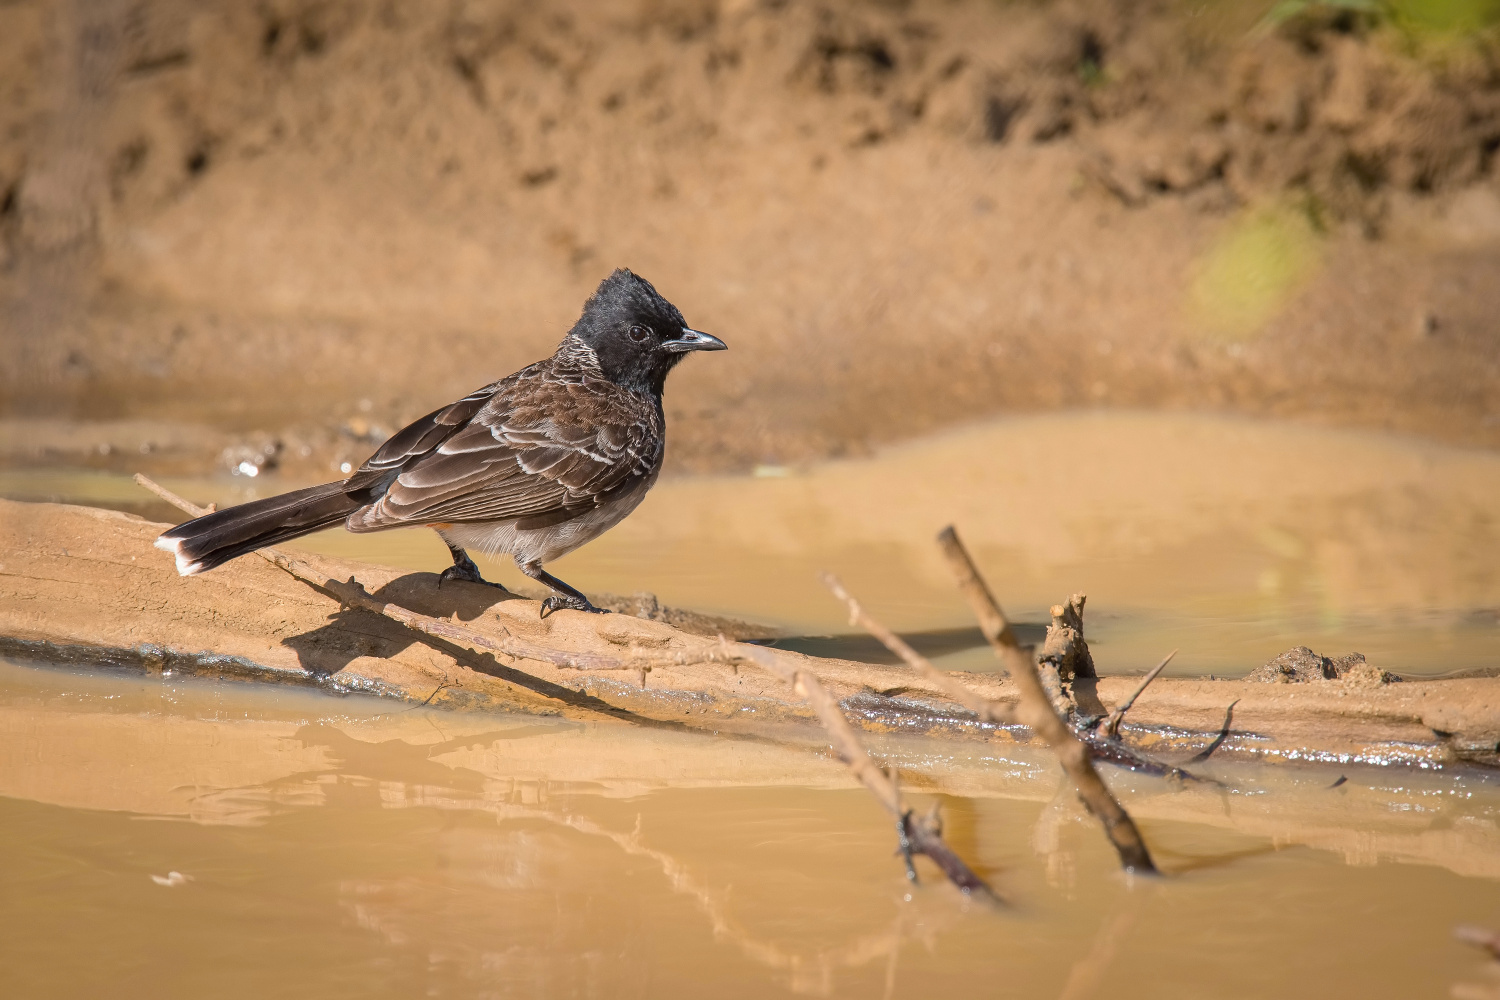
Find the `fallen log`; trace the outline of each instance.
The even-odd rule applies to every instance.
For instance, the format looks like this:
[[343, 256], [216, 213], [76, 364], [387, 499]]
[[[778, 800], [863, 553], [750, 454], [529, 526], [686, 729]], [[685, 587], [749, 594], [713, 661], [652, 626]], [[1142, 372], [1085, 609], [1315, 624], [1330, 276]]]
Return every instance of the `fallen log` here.
[[[317, 686], [333, 692], [359, 691], [450, 709], [496, 709], [581, 718], [615, 717], [641, 723], [726, 732], [814, 724], [814, 715], [781, 681], [759, 670], [732, 670], [721, 663], [673, 663], [652, 668], [644, 687], [632, 672], [579, 670], [533, 661], [526, 671], [438, 636], [425, 636], [360, 608], [344, 608], [262, 560], [242, 559], [199, 577], [184, 580], [151, 541], [166, 527], [121, 513], [77, 506], [0, 501], [0, 655], [15, 659], [154, 672], [183, 672]], [[1500, 678], [1479, 678], [1379, 684], [1324, 681], [1299, 685], [1162, 677], [1139, 696], [1119, 732], [1132, 746], [1164, 760], [1186, 760], [1221, 736], [1226, 705], [1235, 701], [1233, 725], [1213, 753], [1214, 763], [1247, 760], [1440, 767], [1493, 756], [1500, 737]], [[438, 583], [437, 576], [298, 553], [297, 558], [330, 581], [355, 578], [373, 599], [480, 630], [500, 626], [513, 638], [536, 646], [622, 661], [646, 654], [667, 661], [702, 647], [706, 638], [658, 621], [624, 615], [555, 615], [540, 620], [537, 602], [486, 586]], [[818, 658], [815, 671], [858, 730], [1025, 743], [1032, 737], [1023, 727], [980, 720], [916, 669]], [[994, 674], [956, 672], [952, 675], [982, 698], [1013, 707], [1019, 699], [1013, 681]], [[1139, 677], [1103, 677], [1094, 691], [1105, 708], [1121, 705], [1138, 685]]]

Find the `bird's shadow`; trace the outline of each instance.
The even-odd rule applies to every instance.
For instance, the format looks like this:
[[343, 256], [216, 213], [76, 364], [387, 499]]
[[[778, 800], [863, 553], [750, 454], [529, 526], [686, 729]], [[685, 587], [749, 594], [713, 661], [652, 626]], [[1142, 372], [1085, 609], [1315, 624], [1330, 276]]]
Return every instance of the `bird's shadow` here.
[[[345, 607], [331, 616], [327, 625], [282, 640], [282, 644], [295, 652], [303, 669], [320, 677], [331, 676], [346, 668], [355, 659], [368, 656], [390, 659], [415, 643], [430, 639], [399, 623], [374, 613]], [[444, 581], [436, 574], [419, 572], [402, 576], [371, 593], [375, 598], [431, 617], [449, 619], [456, 615], [460, 621], [472, 622], [502, 602], [527, 599], [501, 588], [458, 581]]]
[[[687, 731], [690, 727], [674, 721], [653, 719], [619, 707], [583, 691], [557, 684], [503, 664], [491, 653], [481, 653], [432, 635], [418, 632], [372, 611], [346, 608], [332, 614], [327, 625], [282, 640], [282, 644], [295, 652], [303, 669], [320, 679], [331, 678], [359, 657], [392, 658], [414, 644], [421, 643], [452, 658], [457, 664], [576, 708], [584, 709], [650, 727]], [[436, 573], [412, 573], [398, 578], [371, 593], [373, 597], [433, 618], [456, 618], [471, 623], [501, 603], [511, 601], [535, 602], [499, 587], [458, 581], [442, 582]]]
[[[325, 626], [283, 639], [282, 644], [294, 651], [303, 670], [321, 678], [333, 677], [359, 657], [393, 658], [415, 643], [423, 643], [453, 656], [462, 664], [487, 673], [496, 672], [473, 661], [495, 659], [418, 632], [370, 611], [346, 608], [332, 614]], [[532, 600], [500, 587], [457, 581], [443, 581], [438, 574], [417, 572], [403, 575], [372, 592], [372, 597], [435, 618], [474, 622], [504, 602]], [[870, 636], [862, 634], [786, 636], [749, 641], [819, 657], [831, 657], [878, 664], [899, 663], [899, 658]], [[903, 633], [902, 638], [926, 657], [939, 657], [987, 645], [979, 629], [973, 626]], [[1024, 641], [1036, 641], [1046, 631], [1043, 625], [1018, 624], [1016, 628]], [[507, 675], [526, 676], [502, 667]]]

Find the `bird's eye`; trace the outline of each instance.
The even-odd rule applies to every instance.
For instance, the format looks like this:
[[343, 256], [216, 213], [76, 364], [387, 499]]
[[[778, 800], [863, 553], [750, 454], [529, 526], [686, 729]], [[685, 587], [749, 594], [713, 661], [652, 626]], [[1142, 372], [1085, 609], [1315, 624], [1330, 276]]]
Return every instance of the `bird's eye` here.
[[644, 342], [648, 336], [647, 330], [641, 326], [636, 325], [629, 328], [628, 334], [631, 340], [638, 343]]

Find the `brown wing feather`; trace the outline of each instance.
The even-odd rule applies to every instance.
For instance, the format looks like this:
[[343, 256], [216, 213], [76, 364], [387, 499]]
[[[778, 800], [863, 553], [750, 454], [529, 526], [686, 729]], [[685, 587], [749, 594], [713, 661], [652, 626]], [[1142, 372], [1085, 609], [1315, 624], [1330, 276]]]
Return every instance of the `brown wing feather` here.
[[361, 489], [374, 489], [378, 494], [393, 472], [431, 453], [466, 425], [487, 404], [504, 383], [518, 377], [514, 375], [508, 379], [483, 387], [460, 400], [418, 419], [388, 439], [346, 482], [346, 489], [351, 492]]
[[527, 519], [529, 523], [558, 523], [591, 509], [647, 478], [661, 461], [664, 429], [659, 403], [599, 379], [571, 377], [543, 364], [530, 367], [404, 429], [367, 461], [353, 480], [365, 476], [373, 486], [385, 480], [384, 496], [349, 517], [349, 529], [366, 532], [399, 524]]

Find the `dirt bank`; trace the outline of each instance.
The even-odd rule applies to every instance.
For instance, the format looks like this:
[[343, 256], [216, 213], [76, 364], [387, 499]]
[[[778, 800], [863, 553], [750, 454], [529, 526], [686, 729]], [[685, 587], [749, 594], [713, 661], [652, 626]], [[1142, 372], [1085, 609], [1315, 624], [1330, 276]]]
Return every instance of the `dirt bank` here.
[[[0, 652], [9, 657], [160, 672], [169, 670], [365, 691], [441, 707], [488, 707], [579, 718], [614, 718], [643, 724], [748, 733], [791, 723], [807, 737], [810, 714], [783, 684], [759, 670], [692, 661], [691, 653], [708, 641], [666, 623], [618, 614], [600, 617], [562, 613], [540, 620], [537, 602], [476, 585], [437, 587], [435, 575], [315, 558], [313, 562], [334, 581], [355, 577], [375, 596], [427, 614], [500, 630], [522, 640], [580, 653], [619, 657], [642, 651], [689, 656], [683, 665], [659, 665], [638, 684], [625, 674], [565, 669], [540, 661], [502, 661], [450, 643], [426, 639], [367, 612], [350, 610], [258, 559], [242, 559], [201, 578], [181, 579], [151, 541], [163, 527], [128, 515], [86, 508], [0, 501]], [[1233, 730], [1216, 748], [1228, 759], [1434, 765], [1493, 758], [1500, 735], [1500, 679], [1382, 682], [1377, 677], [1303, 684], [1160, 679], [1130, 714], [1145, 745], [1167, 755], [1200, 750], [1214, 738], [1229, 702], [1236, 702]], [[943, 700], [931, 683], [909, 669], [813, 657], [809, 662], [866, 730], [1012, 742], [1027, 739], [1025, 731], [979, 724]], [[1131, 693], [1134, 677], [1100, 679], [1094, 693], [1107, 708]], [[965, 680], [990, 697], [1013, 702], [1011, 684], [992, 675], [964, 674]], [[683, 623], [710, 632], [713, 622]]]
[[1500, 78], [1484, 36], [1440, 48], [1346, 12], [1253, 32], [1260, 8], [1228, 5], [1189, 17], [1172, 4], [1081, 0], [1041, 5], [699, 2], [418, 5], [341, 3], [75, 5], [31, 0], [1, 6], [0, 291], [5, 295], [0, 403], [9, 415], [195, 421], [323, 471], [406, 420], [550, 350], [591, 286], [613, 265], [635, 266], [733, 350], [686, 366], [668, 396], [675, 466], [730, 469], [845, 453], [986, 413], [1087, 406], [1209, 407], [1404, 428], [1454, 441], [1499, 444], [1500, 195], [1492, 160], [1500, 134]]

